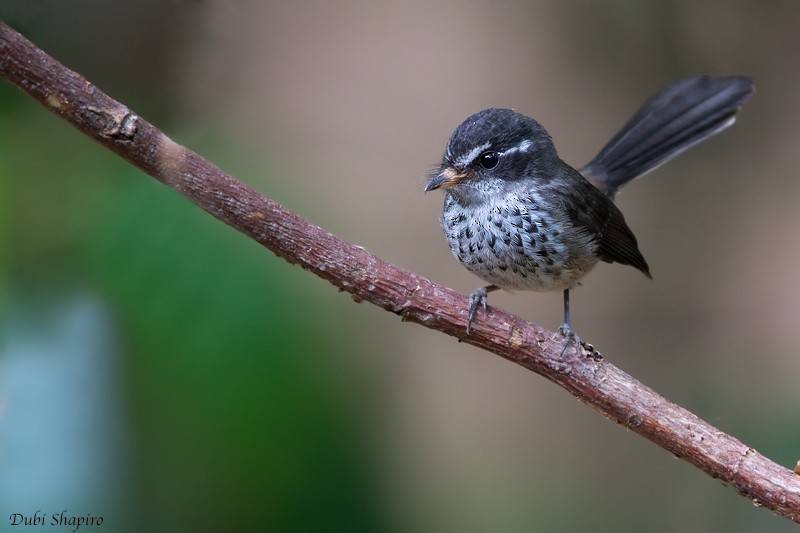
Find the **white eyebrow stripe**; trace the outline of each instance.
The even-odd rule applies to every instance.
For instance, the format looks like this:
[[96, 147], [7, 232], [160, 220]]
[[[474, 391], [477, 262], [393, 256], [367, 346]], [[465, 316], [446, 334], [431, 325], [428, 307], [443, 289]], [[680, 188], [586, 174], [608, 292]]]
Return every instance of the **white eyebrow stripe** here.
[[521, 152], [527, 152], [532, 145], [532, 141], [528, 139], [524, 139], [526, 140], [521, 141], [518, 145], [507, 150], [502, 155], [513, 153], [518, 151]]
[[486, 150], [491, 147], [491, 142], [487, 142], [483, 144], [478, 146], [477, 146], [465, 155], [459, 158], [455, 162], [455, 166], [458, 168], [465, 168], [475, 160], [480, 154]]

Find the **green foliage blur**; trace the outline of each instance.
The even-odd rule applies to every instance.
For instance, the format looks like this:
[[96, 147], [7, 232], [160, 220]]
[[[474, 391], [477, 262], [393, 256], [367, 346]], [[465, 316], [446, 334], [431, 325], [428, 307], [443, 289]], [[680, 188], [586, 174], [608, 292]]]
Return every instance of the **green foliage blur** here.
[[[70, 511], [105, 515], [104, 531], [341, 530], [380, 530], [372, 476], [365, 461], [358, 412], [349, 393], [353, 379], [336, 366], [344, 350], [359, 346], [347, 323], [334, 317], [319, 291], [335, 292], [215, 220], [190, 203], [74, 131], [6, 83], [0, 86], [0, 206], [1, 244], [0, 310], [5, 341], [30, 331], [41, 336], [45, 316], [64, 303], [89, 295], [99, 298], [109, 320], [93, 323], [91, 336], [113, 335], [117, 343], [102, 357], [119, 358], [116, 376], [88, 367], [86, 380], [118, 380], [119, 387], [101, 401], [119, 405], [90, 428], [93, 438], [123, 449], [114, 468], [118, 476], [102, 489], [113, 502], [102, 507], [86, 502]], [[4, 390], [6, 409], [16, 409], [18, 398]], [[39, 398], [41, 412], [64, 398]], [[95, 501], [101, 495], [89, 491], [84, 500]], [[1, 506], [5, 514], [28, 511]], [[73, 499], [63, 494], [58, 510]], [[120, 443], [120, 430], [129, 438]], [[61, 435], [51, 434], [55, 446]], [[32, 481], [47, 484], [47, 477]]]

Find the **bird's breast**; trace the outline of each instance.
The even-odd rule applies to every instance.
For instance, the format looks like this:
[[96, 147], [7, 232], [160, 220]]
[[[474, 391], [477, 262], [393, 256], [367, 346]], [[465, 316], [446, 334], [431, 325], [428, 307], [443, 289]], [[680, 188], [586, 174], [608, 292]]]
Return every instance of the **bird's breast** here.
[[508, 289], [546, 291], [570, 288], [598, 262], [595, 243], [560, 216], [560, 211], [532, 192], [524, 195], [511, 194], [500, 195], [483, 202], [463, 205], [451, 194], [447, 194], [440, 222], [453, 254], [467, 269], [492, 284]]

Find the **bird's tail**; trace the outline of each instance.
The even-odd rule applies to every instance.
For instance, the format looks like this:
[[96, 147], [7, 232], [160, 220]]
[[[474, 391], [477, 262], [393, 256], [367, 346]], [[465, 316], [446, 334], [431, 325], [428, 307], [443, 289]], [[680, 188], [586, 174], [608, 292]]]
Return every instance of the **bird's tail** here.
[[752, 95], [754, 90], [751, 78], [744, 76], [720, 77], [699, 76], [682, 80], [667, 87], [646, 101], [631, 119], [580, 173], [612, 199], [621, 186], [667, 162], [684, 151], [732, 125], [738, 110]]

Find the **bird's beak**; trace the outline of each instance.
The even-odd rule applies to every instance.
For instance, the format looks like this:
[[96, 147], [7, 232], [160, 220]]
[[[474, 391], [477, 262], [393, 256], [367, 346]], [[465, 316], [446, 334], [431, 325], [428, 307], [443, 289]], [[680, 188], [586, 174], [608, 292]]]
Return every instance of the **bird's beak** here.
[[431, 174], [424, 189], [425, 192], [431, 191], [439, 188], [452, 186], [458, 184], [468, 176], [465, 172], [460, 173], [455, 169], [451, 167], [446, 167], [438, 172]]

